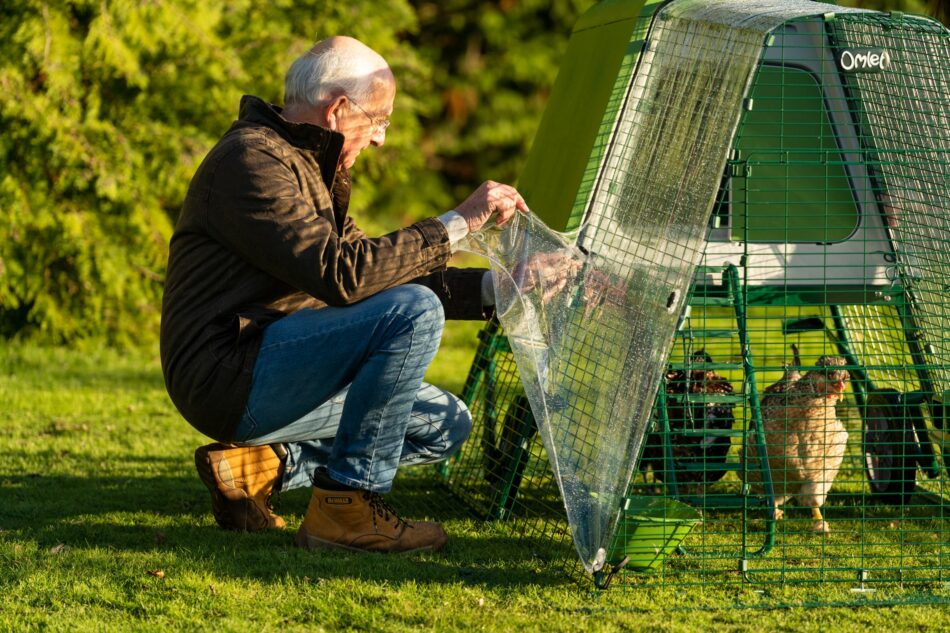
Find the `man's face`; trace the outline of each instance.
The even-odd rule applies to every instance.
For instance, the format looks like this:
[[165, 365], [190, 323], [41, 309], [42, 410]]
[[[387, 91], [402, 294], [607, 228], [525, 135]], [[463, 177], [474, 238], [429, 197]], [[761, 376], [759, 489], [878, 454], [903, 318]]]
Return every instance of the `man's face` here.
[[348, 169], [352, 167], [361, 151], [370, 145], [381, 146], [385, 143], [385, 122], [392, 113], [395, 94], [395, 84], [387, 82], [375, 91], [364, 101], [357, 102], [347, 98], [343, 105], [335, 111], [335, 129], [345, 137], [339, 163], [340, 167]]

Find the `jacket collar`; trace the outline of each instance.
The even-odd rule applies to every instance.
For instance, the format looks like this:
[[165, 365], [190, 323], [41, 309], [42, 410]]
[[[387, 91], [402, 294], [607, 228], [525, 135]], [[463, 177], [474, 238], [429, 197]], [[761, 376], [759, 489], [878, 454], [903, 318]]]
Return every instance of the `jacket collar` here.
[[240, 104], [239, 119], [243, 122], [265, 126], [277, 132], [282, 138], [295, 147], [315, 152], [319, 166], [324, 176], [328, 189], [331, 189], [344, 139], [342, 134], [313, 124], [290, 122], [282, 116], [282, 108], [268, 103], [254, 95], [243, 95]]

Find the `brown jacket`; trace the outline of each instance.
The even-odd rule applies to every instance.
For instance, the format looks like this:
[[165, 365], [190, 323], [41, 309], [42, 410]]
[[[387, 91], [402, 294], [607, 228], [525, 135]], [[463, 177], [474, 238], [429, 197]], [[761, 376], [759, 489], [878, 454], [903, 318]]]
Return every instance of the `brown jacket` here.
[[409, 282], [421, 283], [435, 290], [443, 301], [447, 318], [483, 318], [479, 292], [483, 270], [444, 269], [451, 252], [446, 229], [435, 217], [378, 238], [366, 238], [347, 214], [350, 180], [336, 169], [343, 135], [312, 125], [291, 123], [280, 117], [280, 110], [253, 96], [242, 98], [240, 116], [200, 165], [191, 183], [171, 243], [163, 303], [161, 331], [161, 358], [168, 393], [184, 417], [197, 429], [216, 439], [228, 441], [243, 413], [262, 332], [270, 322], [303, 308], [349, 305], [385, 289]]

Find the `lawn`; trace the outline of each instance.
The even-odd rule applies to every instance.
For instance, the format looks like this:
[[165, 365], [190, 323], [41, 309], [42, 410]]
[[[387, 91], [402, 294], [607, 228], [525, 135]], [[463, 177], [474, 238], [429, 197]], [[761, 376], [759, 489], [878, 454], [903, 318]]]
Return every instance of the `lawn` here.
[[[697, 609], [693, 592], [656, 588], [591, 591], [549, 564], [544, 543], [514, 537], [503, 525], [478, 522], [460, 505], [444, 499], [432, 513], [445, 522], [451, 540], [444, 552], [397, 556], [305, 552], [292, 548], [292, 535], [306, 507], [307, 491], [287, 492], [279, 501], [290, 528], [265, 534], [238, 534], [219, 531], [210, 514], [209, 496], [195, 474], [191, 453], [206, 440], [180, 419], [164, 392], [156, 349], [118, 352], [96, 347], [75, 351], [9, 344], [0, 351], [0, 613], [0, 630], [358, 630], [537, 630], [541, 631], [680, 630], [937, 630], [950, 625], [946, 606], [872, 606], [825, 608], [755, 609], [754, 592], [736, 585], [705, 587], [703, 604], [721, 604], [721, 609]], [[430, 380], [458, 391], [472, 353], [475, 324], [451, 324]], [[406, 500], [415, 494], [442, 499], [443, 492], [435, 481], [401, 495]]]

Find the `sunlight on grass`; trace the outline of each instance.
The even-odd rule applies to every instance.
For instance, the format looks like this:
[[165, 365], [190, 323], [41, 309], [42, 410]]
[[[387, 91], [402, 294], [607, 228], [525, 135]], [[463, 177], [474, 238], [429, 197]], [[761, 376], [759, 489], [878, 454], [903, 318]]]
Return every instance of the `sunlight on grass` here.
[[[424, 473], [408, 479], [392, 501], [426, 509], [425, 514], [444, 521], [452, 540], [444, 552], [397, 556], [304, 552], [291, 547], [292, 534], [306, 507], [307, 491], [292, 491], [279, 501], [290, 528], [265, 534], [236, 534], [218, 530], [211, 516], [208, 495], [193, 470], [192, 451], [206, 440], [182, 421], [165, 395], [156, 350], [119, 353], [105, 349], [83, 351], [7, 346], [0, 354], [0, 536], [0, 631], [45, 628], [56, 630], [200, 629], [243, 630], [482, 630], [595, 631], [648, 629], [685, 630], [715, 626], [734, 630], [785, 627], [815, 628], [821, 621], [835, 620], [838, 626], [888, 627], [898, 612], [903, 626], [930, 626], [948, 619], [943, 606], [922, 606], [881, 609], [795, 609], [757, 614], [755, 627], [735, 604], [755, 604], [757, 594], [738, 584], [707, 588], [692, 597], [668, 589], [626, 590], [592, 593], [549, 564], [549, 542], [515, 537], [505, 525], [478, 522]], [[470, 362], [477, 322], [447, 327], [442, 353], [428, 375], [432, 381], [459, 391]], [[673, 609], [712, 604], [719, 608], [676, 615]]]

